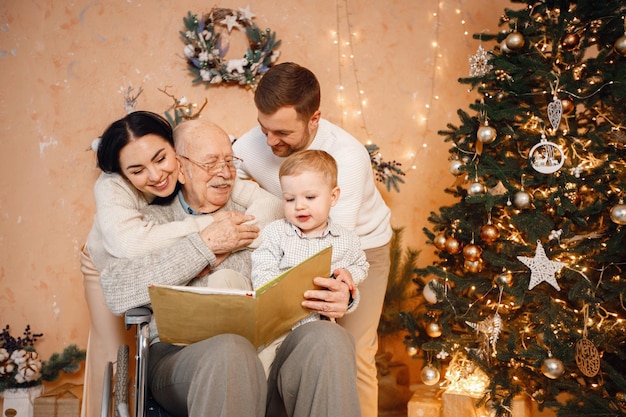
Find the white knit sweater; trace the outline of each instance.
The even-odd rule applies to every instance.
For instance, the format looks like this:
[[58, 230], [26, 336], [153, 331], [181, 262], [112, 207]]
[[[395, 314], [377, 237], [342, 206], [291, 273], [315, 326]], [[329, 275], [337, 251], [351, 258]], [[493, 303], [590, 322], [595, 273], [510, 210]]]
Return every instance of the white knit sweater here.
[[[335, 223], [357, 233], [361, 241], [361, 248], [365, 250], [382, 246], [388, 243], [392, 234], [390, 222], [390, 210], [385, 203], [375, 184], [369, 155], [364, 145], [346, 131], [321, 118], [316, 136], [308, 149], [318, 149], [326, 151], [335, 158], [338, 166], [338, 185], [341, 190], [341, 195], [336, 205], [331, 209], [330, 216]], [[266, 142], [266, 138], [258, 125], [235, 141], [233, 147], [234, 154], [244, 160], [242, 168], [238, 170], [238, 177], [244, 179], [254, 179], [264, 189], [277, 196], [282, 196], [278, 173], [280, 165], [284, 159], [274, 155]]]

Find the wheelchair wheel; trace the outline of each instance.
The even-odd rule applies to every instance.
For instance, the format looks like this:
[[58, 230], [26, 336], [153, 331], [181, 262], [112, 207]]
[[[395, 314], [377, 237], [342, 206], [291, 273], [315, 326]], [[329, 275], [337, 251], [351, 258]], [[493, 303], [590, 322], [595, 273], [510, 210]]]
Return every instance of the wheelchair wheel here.
[[120, 345], [118, 349], [115, 378], [114, 395], [114, 413], [115, 417], [129, 417], [129, 405], [128, 398], [129, 390], [128, 373], [129, 361], [129, 349], [128, 345]]

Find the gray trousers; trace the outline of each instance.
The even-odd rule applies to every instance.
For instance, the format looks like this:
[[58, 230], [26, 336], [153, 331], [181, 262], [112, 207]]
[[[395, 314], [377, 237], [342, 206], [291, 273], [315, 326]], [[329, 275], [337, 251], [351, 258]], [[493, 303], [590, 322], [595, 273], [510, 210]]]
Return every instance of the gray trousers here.
[[278, 349], [267, 380], [261, 363], [252, 345], [245, 338], [230, 334], [221, 335], [184, 347], [158, 343], [150, 347], [148, 378], [153, 396], [161, 406], [177, 417], [357, 417], [361, 416], [356, 385], [356, 370], [354, 344], [350, 335], [337, 324], [327, 321], [318, 321], [305, 324], [290, 332]]

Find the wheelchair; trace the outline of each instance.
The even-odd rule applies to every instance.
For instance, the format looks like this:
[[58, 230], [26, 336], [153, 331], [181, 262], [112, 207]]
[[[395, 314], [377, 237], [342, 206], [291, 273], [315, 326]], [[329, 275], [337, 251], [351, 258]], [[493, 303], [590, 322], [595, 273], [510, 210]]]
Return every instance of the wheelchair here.
[[147, 307], [139, 307], [128, 310], [125, 314], [125, 326], [128, 331], [132, 326], [136, 326], [136, 349], [134, 381], [131, 387], [129, 380], [129, 345], [119, 345], [116, 363], [108, 362], [105, 371], [101, 413], [101, 417], [172, 417], [166, 411], [159, 407], [155, 400], [150, 396], [146, 380], [149, 345], [149, 325], [152, 315], [152, 310]]

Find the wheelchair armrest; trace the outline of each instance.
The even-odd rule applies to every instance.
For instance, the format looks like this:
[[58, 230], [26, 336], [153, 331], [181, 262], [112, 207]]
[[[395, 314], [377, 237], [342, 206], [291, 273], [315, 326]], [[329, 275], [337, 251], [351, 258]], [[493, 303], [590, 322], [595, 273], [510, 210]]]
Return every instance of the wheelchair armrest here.
[[133, 308], [126, 311], [125, 316], [125, 322], [127, 330], [131, 325], [144, 324], [149, 323], [152, 315], [152, 310], [148, 307], [136, 307], [138, 308]]

